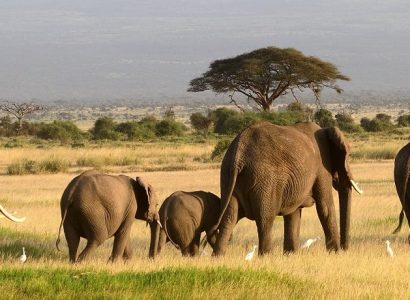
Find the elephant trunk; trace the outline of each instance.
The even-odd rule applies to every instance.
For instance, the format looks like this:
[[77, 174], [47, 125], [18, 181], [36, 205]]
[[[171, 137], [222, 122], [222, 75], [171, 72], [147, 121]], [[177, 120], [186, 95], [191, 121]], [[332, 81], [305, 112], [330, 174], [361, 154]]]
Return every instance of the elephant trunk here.
[[160, 220], [154, 220], [154, 221], [150, 223], [151, 237], [150, 247], [149, 252], [149, 258], [150, 258], [154, 259], [157, 253], [159, 240], [161, 225], [162, 224], [158, 221]]
[[341, 249], [347, 250], [349, 246], [350, 219], [351, 215], [351, 203], [352, 189], [348, 181], [346, 183], [339, 187], [338, 193], [339, 195], [340, 220]]

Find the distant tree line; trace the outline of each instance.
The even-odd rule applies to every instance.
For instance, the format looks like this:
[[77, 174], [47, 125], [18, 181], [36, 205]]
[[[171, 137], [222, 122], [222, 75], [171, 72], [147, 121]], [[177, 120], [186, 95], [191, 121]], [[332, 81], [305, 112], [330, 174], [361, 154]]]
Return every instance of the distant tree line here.
[[[402, 115], [397, 118], [396, 123], [393, 123], [392, 117], [386, 114], [378, 114], [372, 119], [366, 117], [361, 119], [359, 124], [355, 122], [349, 113], [338, 113], [333, 115], [331, 111], [323, 108], [315, 111], [300, 102], [296, 101], [289, 104], [285, 111], [275, 112], [265, 112], [241, 111], [225, 108], [220, 108], [203, 113], [193, 113], [190, 117], [190, 122], [194, 134], [200, 135], [205, 138], [211, 134], [224, 135], [234, 135], [247, 126], [262, 120], [279, 125], [290, 125], [300, 122], [313, 121], [322, 127], [338, 126], [342, 130], [348, 133], [389, 131], [399, 127], [410, 127], [410, 114]], [[165, 137], [180, 137], [188, 135], [190, 129], [175, 118], [175, 114], [170, 108], [161, 120], [153, 116], [147, 116], [138, 121], [117, 122], [109, 117], [103, 117], [96, 120], [93, 127], [87, 131], [80, 130], [75, 123], [68, 121], [56, 120], [50, 123], [37, 123], [17, 120], [13, 122], [9, 115], [0, 118], [0, 136], [9, 137], [21, 135], [33, 136], [42, 139], [59, 141], [63, 143], [74, 143], [89, 140], [138, 141], [154, 140]]]

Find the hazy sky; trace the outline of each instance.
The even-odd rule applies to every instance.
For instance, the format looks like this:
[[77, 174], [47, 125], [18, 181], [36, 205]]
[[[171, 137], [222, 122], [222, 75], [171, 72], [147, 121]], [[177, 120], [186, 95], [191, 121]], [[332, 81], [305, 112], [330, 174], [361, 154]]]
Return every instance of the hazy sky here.
[[0, 0], [0, 98], [57, 100], [62, 99], [92, 100], [129, 98], [134, 99], [179, 99], [193, 96], [185, 91], [191, 79], [206, 71], [211, 61], [236, 55], [265, 46], [294, 47], [309, 55], [313, 55], [335, 63], [341, 72], [351, 77], [353, 81], [342, 84], [346, 91], [398, 89], [410, 90], [410, 6], [407, 0], [345, 0], [337, 1], [325, 0], [251, 1], [237, 0], [120, 0], [116, 1], [88, 0]]

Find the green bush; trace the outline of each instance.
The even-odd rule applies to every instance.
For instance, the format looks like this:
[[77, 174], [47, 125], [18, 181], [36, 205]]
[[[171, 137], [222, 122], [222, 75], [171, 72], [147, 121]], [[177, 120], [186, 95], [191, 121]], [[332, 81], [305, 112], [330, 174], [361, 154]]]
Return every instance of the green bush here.
[[115, 128], [116, 124], [112, 118], [108, 117], [104, 117], [97, 119], [95, 123], [93, 128], [91, 129], [91, 133], [94, 139], [99, 140], [119, 140], [121, 136], [118, 132], [115, 131]]
[[151, 139], [155, 137], [155, 131], [148, 126], [145, 126], [143, 123], [139, 122], [132, 121], [130, 122], [126, 122], [117, 124], [115, 127], [115, 131], [125, 136], [127, 140], [140, 140]]
[[299, 118], [301, 118], [303, 122], [304, 121], [309, 121], [313, 120], [313, 110], [309, 107], [298, 101], [293, 101], [295, 102], [292, 102], [288, 105], [286, 110], [290, 112], [298, 113], [300, 115]]
[[186, 127], [181, 123], [177, 121], [172, 118], [166, 118], [156, 124], [155, 129], [157, 136], [163, 137], [164, 136], [182, 136], [186, 130]]
[[227, 120], [235, 116], [239, 115], [239, 112], [226, 108], [218, 108], [210, 113], [210, 117], [214, 124], [214, 132], [220, 134], [226, 134], [225, 123]]
[[328, 127], [332, 127], [336, 125], [336, 121], [333, 117], [332, 113], [329, 110], [325, 109], [320, 109], [314, 113], [314, 120], [320, 127], [324, 128]]
[[264, 120], [268, 121], [274, 124], [284, 126], [296, 124], [296, 123], [305, 121], [305, 115], [299, 112], [289, 111], [286, 111], [282, 112], [264, 112], [260, 114], [261, 119]]
[[384, 114], [377, 114], [376, 117], [371, 120], [368, 118], [362, 118], [360, 122], [361, 127], [365, 130], [371, 132], [377, 132], [386, 131], [390, 130], [394, 128], [394, 126], [391, 121], [391, 116]]
[[350, 133], [362, 132], [362, 128], [357, 124], [355, 124], [353, 118], [348, 114], [344, 113], [340, 113], [335, 115], [336, 123], [339, 128], [343, 131]]
[[190, 121], [193, 128], [199, 133], [206, 137], [212, 124], [212, 119], [209, 115], [205, 117], [202, 113], [196, 112], [198, 113], [193, 113], [190, 117]]
[[402, 115], [397, 118], [397, 126], [400, 127], [410, 127], [410, 114], [406, 114], [408, 115]]
[[220, 140], [216, 145], [212, 153], [211, 154], [211, 160], [220, 159], [222, 159], [229, 146], [231, 142], [231, 140], [227, 139], [223, 139], [225, 140]]
[[36, 135], [39, 138], [49, 140], [55, 140], [59, 141], [63, 143], [73, 142], [73, 141], [77, 142], [83, 140], [87, 135], [79, 129], [73, 122], [69, 121], [54, 121], [49, 124], [41, 124], [39, 130]]

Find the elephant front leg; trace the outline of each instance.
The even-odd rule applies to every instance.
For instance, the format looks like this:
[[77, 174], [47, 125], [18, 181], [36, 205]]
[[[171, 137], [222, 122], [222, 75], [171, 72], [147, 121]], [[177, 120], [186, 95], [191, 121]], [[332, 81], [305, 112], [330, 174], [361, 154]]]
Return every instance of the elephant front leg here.
[[[336, 218], [335, 208], [334, 208], [332, 195], [331, 194], [326, 197], [320, 197], [321, 201], [316, 201], [316, 208], [322, 227], [324, 231], [326, 243], [326, 247], [328, 251], [333, 251], [337, 252], [340, 248], [340, 240], [339, 235]], [[330, 199], [327, 201], [324, 199]]]
[[294, 213], [284, 216], [284, 241], [283, 248], [284, 254], [286, 254], [297, 251], [299, 248], [300, 225], [301, 219], [301, 214], [302, 210], [303, 209], [299, 208]]
[[216, 241], [213, 251], [213, 256], [219, 256], [225, 254], [227, 245], [230, 238], [232, 234], [233, 229], [236, 224], [238, 220], [238, 209], [239, 205], [237, 200], [233, 195], [224, 214], [220, 224], [218, 228], [219, 230]]

